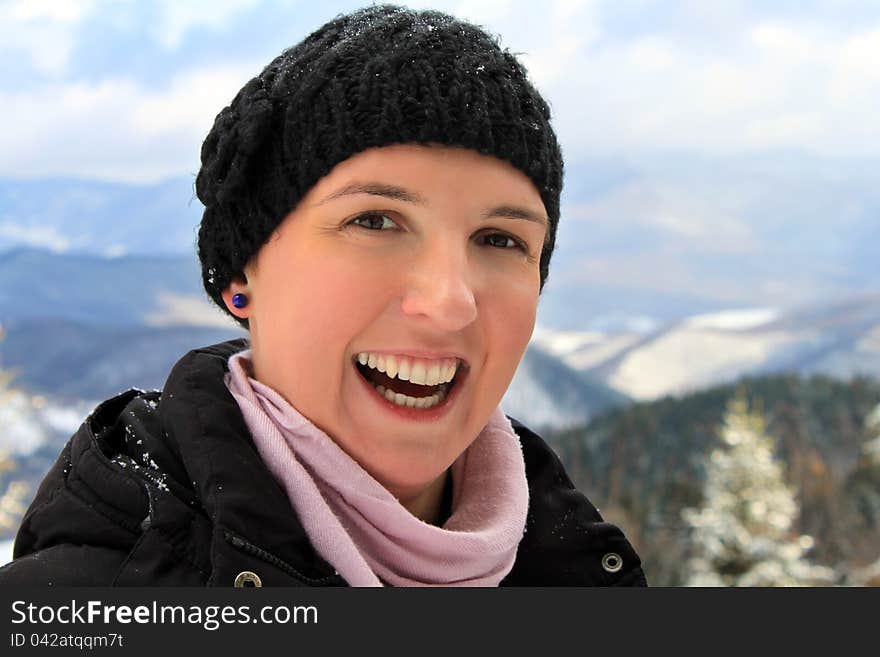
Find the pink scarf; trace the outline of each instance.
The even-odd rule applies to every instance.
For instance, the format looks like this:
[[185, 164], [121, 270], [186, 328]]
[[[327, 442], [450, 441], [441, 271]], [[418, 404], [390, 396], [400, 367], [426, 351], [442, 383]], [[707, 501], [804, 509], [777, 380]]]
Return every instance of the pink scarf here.
[[520, 441], [500, 408], [496, 408], [483, 430], [452, 466], [453, 500], [452, 515], [441, 528], [419, 520], [329, 437], [295, 409], [280, 394], [251, 377], [250, 350], [231, 356], [225, 382], [242, 412], [260, 456], [288, 496], [316, 551], [352, 586], [497, 586], [513, 565], [524, 530], [528, 504], [528, 489]]

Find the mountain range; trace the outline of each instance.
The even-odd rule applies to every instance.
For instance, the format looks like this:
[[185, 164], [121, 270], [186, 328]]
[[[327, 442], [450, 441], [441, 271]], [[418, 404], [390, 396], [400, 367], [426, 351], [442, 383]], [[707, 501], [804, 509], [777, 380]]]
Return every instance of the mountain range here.
[[[503, 403], [506, 410], [531, 426], [560, 428], [585, 422], [601, 411], [627, 403], [630, 399], [649, 400], [732, 381], [742, 376], [789, 372], [825, 374], [843, 379], [859, 374], [880, 376], [880, 294], [870, 294], [844, 300], [789, 309], [749, 308], [691, 315], [663, 323], [632, 318], [606, 330], [565, 330], [549, 327], [539, 309], [538, 327]], [[0, 343], [0, 365], [15, 372], [17, 383], [30, 390], [73, 400], [98, 400], [128, 387], [160, 388], [170, 367], [186, 350], [243, 335], [239, 326], [206, 300], [195, 258], [182, 256], [121, 256], [110, 258], [21, 248], [0, 255], [0, 323], [6, 336]]]
[[679, 395], [742, 377], [788, 372], [806, 375], [823, 374], [841, 379], [862, 375], [880, 377], [880, 293], [788, 310], [760, 308], [729, 311], [694, 316], [673, 322], [646, 333], [627, 331], [607, 332], [580, 332], [539, 329], [532, 341], [574, 369], [634, 399], [651, 400], [667, 395]]
[[[699, 501], [700, 463], [710, 445], [723, 401], [737, 384], [756, 391], [769, 410], [771, 427], [783, 437], [782, 451], [808, 504], [803, 527], [818, 536], [821, 556], [830, 564], [848, 549], [866, 558], [876, 553], [876, 534], [862, 529], [880, 517], [875, 470], [859, 465], [861, 415], [876, 402], [880, 363], [880, 289], [876, 219], [880, 196], [872, 167], [842, 169], [835, 163], [717, 161], [685, 164], [664, 158], [647, 171], [609, 162], [568, 163], [559, 234], [550, 277], [539, 301], [538, 327], [501, 405], [506, 412], [547, 436], [578, 484], [639, 543], [656, 583], [677, 581], [684, 553], [678, 511]], [[0, 450], [16, 455], [15, 477], [34, 485], [57, 455], [61, 445], [96, 402], [129, 387], [160, 388], [170, 367], [186, 350], [243, 335], [241, 329], [205, 299], [194, 249], [201, 206], [192, 193], [191, 176], [149, 185], [131, 185], [66, 179], [0, 180], [0, 369], [12, 374], [11, 389], [0, 388]], [[859, 531], [859, 536], [829, 537], [828, 526], [838, 534]]]
[[[738, 308], [677, 318], [666, 322], [635, 317], [598, 329], [571, 330], [539, 324], [502, 403], [504, 411], [545, 435], [578, 485], [611, 521], [622, 524], [645, 560], [653, 584], [680, 584], [687, 545], [679, 511], [701, 502], [701, 460], [712, 446], [722, 407], [736, 385], [747, 389], [767, 408], [771, 430], [781, 437], [780, 451], [803, 497], [802, 529], [817, 538], [816, 559], [839, 568], [862, 568], [877, 557], [877, 532], [868, 525], [880, 519], [880, 503], [876, 498], [878, 471], [871, 461], [859, 460], [866, 452], [862, 419], [880, 400], [880, 293], [792, 308]], [[0, 479], [26, 482], [32, 492], [66, 440], [97, 401], [128, 388], [161, 388], [172, 364], [189, 349], [244, 335], [243, 330], [205, 300], [194, 257], [123, 255], [111, 258], [18, 249], [0, 255], [0, 278], [11, 283], [0, 287], [0, 368], [12, 377], [9, 390], [0, 388], [0, 450], [13, 456], [17, 468]]]
[[[880, 241], [876, 240], [880, 194], [873, 160], [823, 158], [795, 152], [778, 152], [757, 156], [701, 157], [693, 153], [674, 153], [630, 159], [604, 157], [568, 159], [553, 263], [540, 303], [541, 324], [551, 328], [577, 331], [657, 328], [693, 315], [753, 307], [799, 307], [876, 292], [880, 284], [876, 263], [880, 260]], [[198, 225], [203, 209], [193, 190], [194, 174], [139, 184], [68, 178], [0, 179], [0, 252], [23, 248], [106, 257], [119, 256], [180, 257], [193, 268]], [[177, 285], [198, 288], [198, 276], [180, 278]]]

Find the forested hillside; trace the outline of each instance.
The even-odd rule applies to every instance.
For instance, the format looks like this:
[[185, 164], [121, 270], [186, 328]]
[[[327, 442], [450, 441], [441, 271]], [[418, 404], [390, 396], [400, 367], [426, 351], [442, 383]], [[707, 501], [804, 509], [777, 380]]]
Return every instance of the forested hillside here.
[[864, 446], [875, 437], [865, 420], [880, 401], [880, 381], [859, 377], [846, 383], [822, 377], [777, 376], [749, 379], [679, 398], [669, 397], [650, 403], [637, 403], [600, 415], [587, 426], [548, 436], [579, 488], [587, 494], [608, 520], [621, 524], [643, 558], [650, 583], [657, 585], [680, 585], [686, 578], [689, 537], [682, 509], [701, 505], [706, 459], [711, 450], [719, 445], [718, 430], [727, 401], [741, 389], [753, 408], [765, 413], [768, 434], [774, 438], [776, 455], [784, 464], [786, 480], [795, 488], [802, 513], [792, 530], [815, 538], [811, 560], [830, 566], [842, 574], [880, 559], [880, 465]]

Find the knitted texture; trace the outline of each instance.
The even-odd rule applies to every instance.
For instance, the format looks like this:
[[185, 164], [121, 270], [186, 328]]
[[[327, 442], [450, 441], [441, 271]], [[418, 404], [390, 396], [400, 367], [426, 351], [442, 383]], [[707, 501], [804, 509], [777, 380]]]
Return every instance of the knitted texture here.
[[563, 173], [562, 153], [550, 122], [550, 111], [517, 59], [480, 28], [442, 13], [384, 5], [370, 7], [334, 19], [273, 60], [259, 75], [248, 82], [218, 116], [202, 147], [195, 192], [205, 207], [199, 231], [199, 249], [204, 287], [215, 303], [228, 312], [220, 295], [314, 184], [338, 163], [368, 148], [403, 143], [435, 144], [464, 147], [507, 161], [530, 177], [541, 196], [550, 221], [539, 265], [543, 289], [555, 240]]

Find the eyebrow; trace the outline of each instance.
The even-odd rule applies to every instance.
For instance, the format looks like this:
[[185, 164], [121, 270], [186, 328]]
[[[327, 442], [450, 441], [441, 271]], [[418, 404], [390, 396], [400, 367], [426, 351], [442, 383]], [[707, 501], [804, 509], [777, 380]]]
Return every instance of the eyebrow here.
[[330, 194], [321, 200], [318, 204], [319, 205], [344, 196], [358, 194], [367, 194], [420, 205], [426, 205], [427, 201], [422, 197], [401, 187], [386, 184], [369, 182], [365, 183], [356, 182], [348, 185]]
[[500, 218], [522, 219], [544, 225], [548, 223], [547, 219], [543, 214], [537, 213], [531, 210], [517, 206], [504, 205], [493, 208], [483, 213], [483, 219]]
[[[420, 205], [428, 205], [427, 200], [418, 194], [398, 186], [374, 182], [356, 182], [345, 186], [331, 193], [318, 202], [318, 205], [349, 195], [362, 194], [367, 194]], [[545, 215], [520, 206], [506, 205], [500, 205], [487, 210], [481, 215], [484, 220], [495, 218], [503, 218], [520, 219], [544, 225], [549, 223]]]

